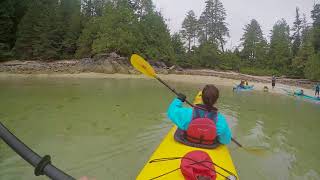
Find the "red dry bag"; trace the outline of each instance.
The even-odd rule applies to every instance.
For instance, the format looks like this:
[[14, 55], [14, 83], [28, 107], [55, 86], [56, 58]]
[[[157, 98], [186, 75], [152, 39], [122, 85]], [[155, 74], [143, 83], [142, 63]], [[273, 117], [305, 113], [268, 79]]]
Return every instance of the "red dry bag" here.
[[185, 180], [203, 180], [201, 179], [210, 180], [216, 180], [216, 175], [212, 160], [208, 154], [206, 152], [197, 150], [199, 151], [193, 151], [188, 153], [182, 158], [180, 166], [181, 170], [182, 173], [185, 178]]

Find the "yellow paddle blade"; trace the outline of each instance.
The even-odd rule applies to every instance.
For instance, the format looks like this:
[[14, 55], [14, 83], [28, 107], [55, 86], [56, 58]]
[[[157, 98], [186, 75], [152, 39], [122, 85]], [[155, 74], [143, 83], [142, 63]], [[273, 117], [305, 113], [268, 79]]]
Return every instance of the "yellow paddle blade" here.
[[134, 54], [131, 56], [131, 60], [130, 60], [133, 67], [140, 72], [150, 77], [155, 77], [156, 75], [156, 74], [152, 66], [140, 56], [136, 54]]

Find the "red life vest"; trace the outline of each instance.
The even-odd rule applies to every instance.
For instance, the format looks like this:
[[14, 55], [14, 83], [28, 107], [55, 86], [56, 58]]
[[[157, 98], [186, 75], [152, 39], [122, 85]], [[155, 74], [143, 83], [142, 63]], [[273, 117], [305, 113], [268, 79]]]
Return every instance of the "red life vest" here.
[[193, 111], [193, 116], [191, 121], [187, 130], [185, 131], [178, 129], [175, 134], [175, 140], [189, 146], [196, 147], [211, 149], [215, 148], [220, 144], [217, 140], [216, 124], [217, 118], [217, 111], [207, 111], [201, 110], [204, 108], [199, 105], [202, 109], [195, 107]]

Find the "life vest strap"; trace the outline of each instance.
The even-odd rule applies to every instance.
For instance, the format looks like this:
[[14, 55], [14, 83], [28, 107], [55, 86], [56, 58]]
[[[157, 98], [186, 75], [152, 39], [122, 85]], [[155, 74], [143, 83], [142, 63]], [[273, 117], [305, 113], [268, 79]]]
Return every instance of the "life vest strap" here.
[[213, 149], [219, 146], [220, 144], [217, 138], [214, 140], [212, 144], [211, 143], [209, 144], [201, 144], [188, 141], [185, 134], [185, 131], [180, 129], [177, 129], [174, 135], [174, 137], [175, 141], [179, 142], [188, 146], [200, 148], [209, 149]]
[[202, 144], [204, 142], [209, 142], [209, 145], [212, 145], [216, 143], [216, 138], [212, 140], [209, 140], [203, 139], [203, 135], [200, 136], [200, 138], [195, 137], [188, 135], [186, 131], [182, 132], [184, 133], [183, 135], [185, 139], [188, 139], [186, 140], [191, 139], [199, 142], [199, 144]]
[[192, 120], [191, 121], [198, 118], [203, 118], [200, 113], [202, 110], [204, 113], [204, 118], [207, 118], [213, 120], [214, 123], [216, 124], [218, 117], [217, 109], [211, 111], [207, 111], [203, 110], [204, 106], [205, 105], [199, 104], [195, 106], [194, 107], [192, 116]]

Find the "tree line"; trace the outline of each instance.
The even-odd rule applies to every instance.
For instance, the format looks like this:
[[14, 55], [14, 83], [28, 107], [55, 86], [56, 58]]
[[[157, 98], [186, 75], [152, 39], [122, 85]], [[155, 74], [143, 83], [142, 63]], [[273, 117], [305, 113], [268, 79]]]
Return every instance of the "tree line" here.
[[308, 25], [305, 14], [301, 15], [297, 6], [295, 20], [291, 28], [284, 18], [275, 23], [271, 32], [271, 37], [269, 43], [266, 39], [257, 20], [253, 19], [244, 28], [244, 32], [240, 40], [241, 44], [236, 48], [232, 50], [225, 50], [224, 46], [229, 35], [229, 30], [225, 21], [226, 17], [226, 13], [222, 3], [218, 0], [207, 0], [205, 8], [198, 19], [192, 9], [188, 12], [183, 22], [181, 31], [176, 36], [181, 38], [187, 45], [187, 50], [186, 54], [181, 53], [180, 63], [185, 66], [194, 67], [205, 67], [239, 71], [244, 73], [260, 75], [284, 75], [289, 77], [302, 78], [308, 78], [314, 80], [320, 80], [320, 4], [316, 4], [311, 12], [313, 23]]
[[89, 57], [97, 53], [116, 52], [122, 55], [128, 56], [132, 53], [139, 53], [149, 58], [161, 60], [169, 62], [175, 59], [170, 33], [163, 17], [160, 12], [157, 12], [151, 0], [48, 0], [5, 0], [0, 2], [0, 60], [17, 59], [54, 60], [59, 59]]
[[271, 32], [270, 42], [266, 39], [257, 20], [253, 19], [245, 26], [240, 46], [232, 50], [224, 48], [230, 31], [226, 22], [226, 12], [220, 0], [206, 0], [204, 10], [198, 18], [192, 10], [188, 12], [183, 22], [181, 31], [171, 35], [163, 17], [160, 12], [156, 11], [152, 0], [20, 0], [2, 0], [0, 4], [0, 60], [20, 59], [49, 60], [89, 57], [99, 53], [116, 52], [121, 55], [128, 56], [133, 53], [139, 53], [149, 59], [160, 60], [170, 65], [177, 64], [183, 67], [196, 68], [209, 68], [239, 71], [244, 73], [260, 75], [285, 75], [291, 77], [307, 78], [315, 80], [320, 80], [320, 4], [316, 4], [311, 12], [313, 22], [308, 24], [305, 15], [300, 14], [299, 8], [296, 9], [295, 23], [290, 27], [284, 19], [275, 23]]

